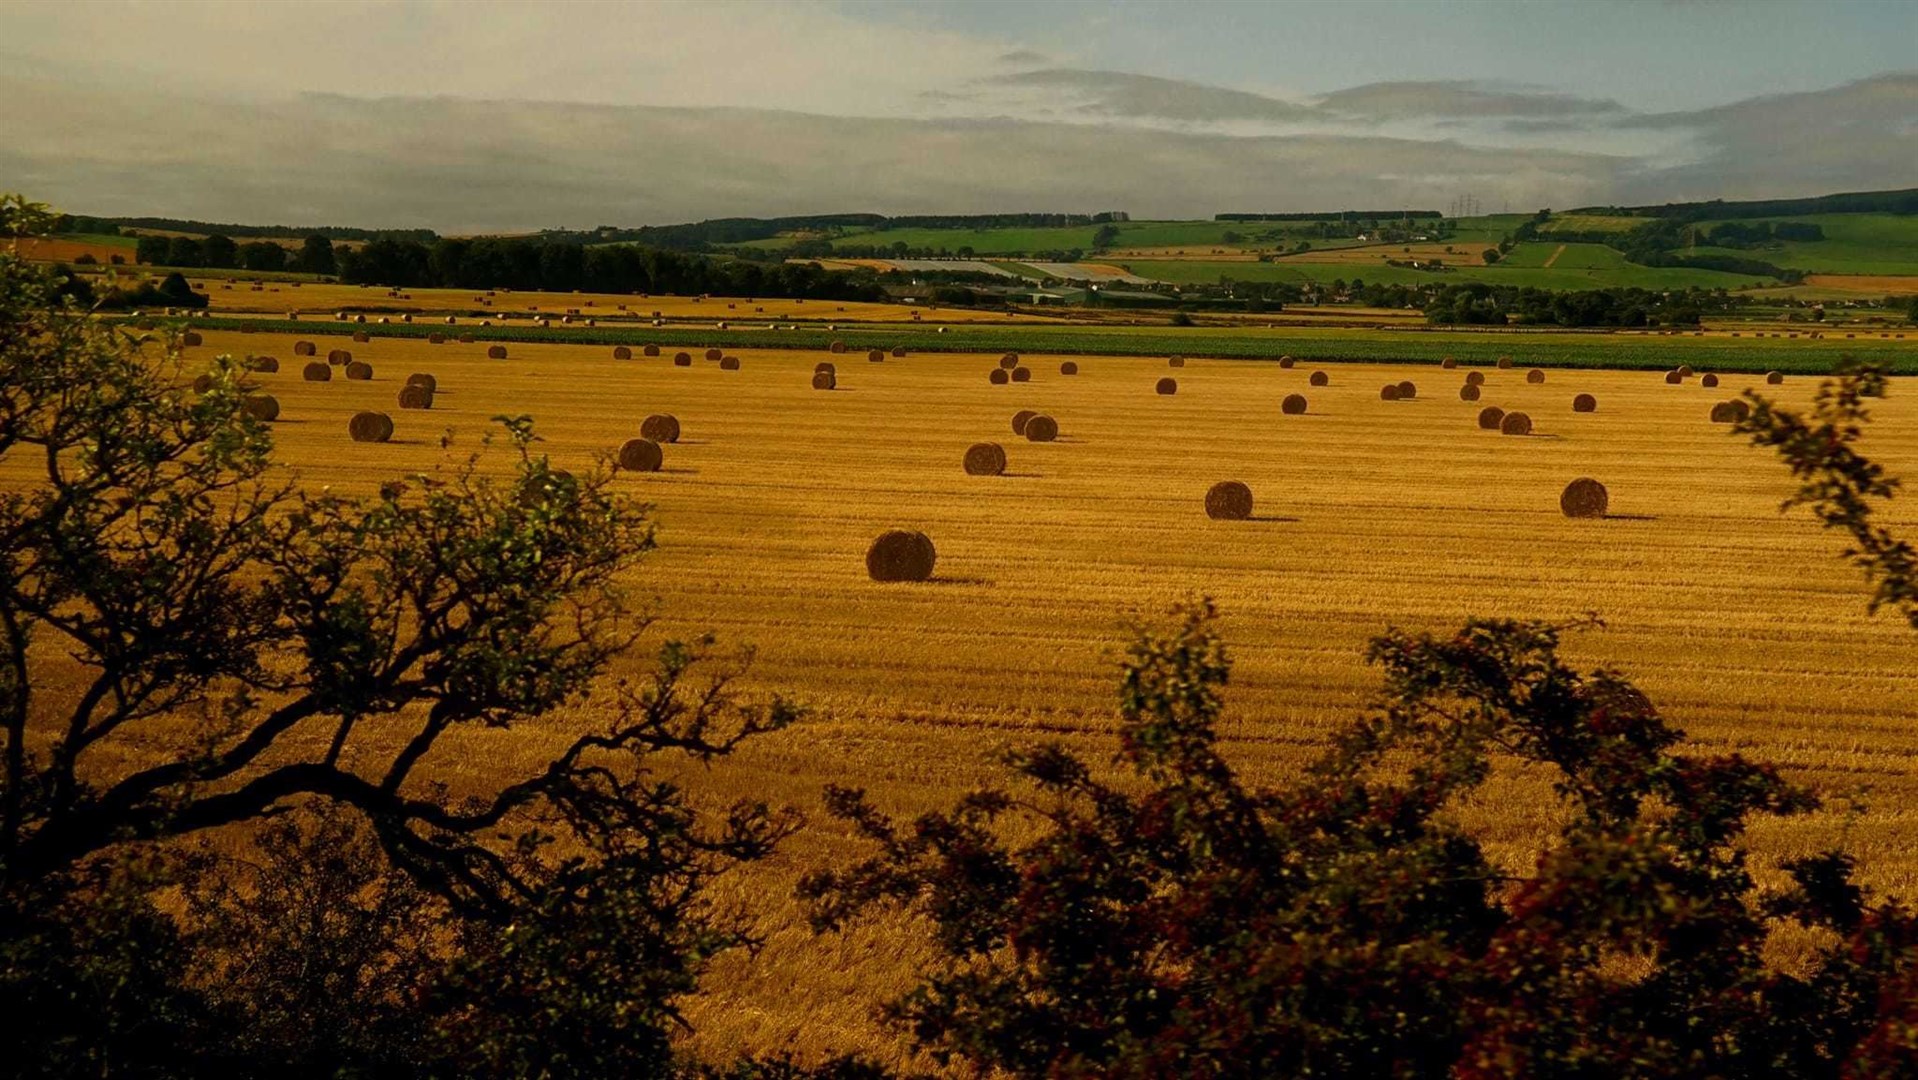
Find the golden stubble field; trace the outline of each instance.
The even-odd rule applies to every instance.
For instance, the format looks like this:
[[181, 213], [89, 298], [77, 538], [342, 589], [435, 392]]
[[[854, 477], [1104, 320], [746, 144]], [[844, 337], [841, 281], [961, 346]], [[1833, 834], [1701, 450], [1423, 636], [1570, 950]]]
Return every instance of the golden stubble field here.
[[[1863, 793], [1869, 812], [1850, 822], [1838, 811], [1761, 830], [1762, 845], [1797, 852], [1844, 840], [1873, 884], [1918, 896], [1918, 686], [1911, 631], [1892, 618], [1868, 618], [1858, 574], [1838, 561], [1839, 539], [1777, 509], [1790, 484], [1777, 463], [1706, 420], [1710, 405], [1762, 380], [1730, 375], [1719, 389], [1666, 385], [1657, 373], [1553, 371], [1537, 386], [1521, 370], [1488, 371], [1483, 402], [1458, 400], [1465, 373], [1426, 366], [1327, 365], [1331, 386], [1308, 388], [1312, 366], [1194, 359], [1178, 371], [1155, 359], [1078, 357], [1079, 376], [1061, 377], [1058, 357], [1027, 356], [1030, 384], [989, 385], [996, 357], [939, 354], [869, 363], [863, 354], [741, 350], [742, 370], [611, 358], [610, 347], [512, 344], [507, 361], [485, 360], [485, 345], [318, 339], [373, 364], [373, 382], [302, 383], [289, 336], [211, 332], [192, 355], [272, 353], [283, 366], [258, 380], [282, 402], [278, 454], [307, 484], [365, 493], [392, 475], [427, 469], [478, 440], [494, 413], [531, 413], [557, 465], [587, 469], [656, 411], [676, 414], [684, 432], [659, 474], [623, 474], [617, 484], [656, 505], [660, 545], [635, 584], [659, 600], [661, 635], [709, 631], [760, 650], [751, 685], [787, 690], [813, 707], [812, 719], [687, 780], [715, 807], [745, 794], [799, 807], [814, 821], [773, 863], [731, 878], [721, 893], [768, 937], [760, 955], [723, 961], [691, 1011], [701, 1050], [901, 1053], [873, 1014], [928, 955], [912, 922], [880, 919], [842, 937], [811, 937], [789, 891], [801, 872], [861, 852], [816, 811], [827, 782], [867, 787], [894, 812], [926, 810], [994, 777], [994, 748], [1059, 737], [1102, 759], [1111, 745], [1112, 656], [1125, 618], [1200, 592], [1216, 597], [1235, 662], [1227, 752], [1256, 779], [1279, 781], [1365, 702], [1376, 680], [1359, 659], [1366, 639], [1390, 624], [1443, 631], [1476, 614], [1564, 620], [1595, 611], [1608, 625], [1571, 638], [1572, 655], [1629, 673], [1704, 748], [1772, 760], [1829, 794]], [[1463, 812], [1519, 860], [1546, 804], [1535, 780], [1504, 778]], [[920, 585], [875, 585], [863, 573], [866, 542], [890, 526], [925, 530], [939, 547], [937, 580]], [[476, 738], [444, 769], [480, 782], [528, 767], [567, 724]], [[1918, 396], [1897, 379], [1867, 446], [1901, 474], [1918, 478]], [[1204, 490], [1217, 479], [1242, 479], [1256, 492], [1255, 521], [1212, 522], [1201, 511]], [[1612, 519], [1572, 521], [1559, 514], [1558, 492], [1579, 475], [1610, 486]], [[968, 478], [959, 466], [967, 445], [983, 439], [1006, 446], [1010, 475]], [[1512, 438], [1475, 428], [1480, 404], [1528, 411], [1538, 435]], [[398, 430], [388, 445], [349, 442], [348, 416], [369, 407], [389, 412]], [[432, 412], [398, 410], [393, 400], [410, 371], [433, 372], [441, 389]], [[1009, 418], [1022, 407], [1052, 414], [1063, 434], [1044, 446], [1014, 437]], [[810, 390], [810, 370], [822, 358], [838, 364], [839, 391]], [[1381, 384], [1413, 379], [1416, 401], [1379, 401]], [[1796, 377], [1772, 392], [1805, 404], [1817, 382]], [[1307, 393], [1307, 415], [1281, 416], [1282, 396]], [[1596, 394], [1597, 413], [1572, 413], [1576, 392]], [[1175, 397], [1152, 392], [1165, 375], [1179, 380]]]

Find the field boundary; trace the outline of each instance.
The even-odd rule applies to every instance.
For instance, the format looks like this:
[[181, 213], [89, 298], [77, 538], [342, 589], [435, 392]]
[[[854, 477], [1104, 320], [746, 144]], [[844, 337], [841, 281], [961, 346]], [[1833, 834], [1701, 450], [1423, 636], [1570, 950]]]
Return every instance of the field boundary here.
[[[456, 326], [428, 323], [370, 325], [343, 322], [230, 318], [194, 318], [193, 328], [336, 337], [362, 332], [378, 337], [420, 339], [434, 333], [471, 336], [477, 341], [589, 345], [659, 345], [663, 348], [724, 348], [826, 350], [837, 340], [854, 350], [903, 348], [924, 353], [985, 353], [1028, 352], [1051, 355], [1168, 356], [1262, 360], [1289, 357], [1309, 362], [1438, 363], [1448, 356], [1463, 364], [1492, 364], [1504, 356], [1523, 366], [1663, 370], [1681, 363], [1722, 372], [1827, 374], [1846, 356], [1883, 365], [1895, 375], [1918, 375], [1918, 345], [1882, 340], [1735, 340], [1683, 336], [1637, 337], [1587, 333], [1563, 333], [1518, 337], [1508, 331], [1473, 341], [1456, 335], [1437, 340], [1431, 331], [1325, 332], [1303, 335], [1257, 330], [1226, 334], [1126, 329], [1101, 332], [1077, 326], [951, 328], [941, 334], [930, 328], [905, 329], [880, 325], [784, 331], [719, 330], [715, 328]], [[113, 317], [114, 323], [132, 323], [131, 317]]]

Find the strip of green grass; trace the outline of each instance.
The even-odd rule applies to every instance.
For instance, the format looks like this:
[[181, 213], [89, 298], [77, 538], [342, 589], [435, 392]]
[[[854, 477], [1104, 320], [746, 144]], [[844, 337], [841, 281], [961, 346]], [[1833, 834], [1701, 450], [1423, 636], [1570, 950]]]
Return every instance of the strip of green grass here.
[[940, 334], [935, 327], [862, 325], [777, 331], [708, 328], [473, 326], [414, 324], [359, 325], [350, 323], [211, 318], [192, 320], [196, 328], [239, 330], [248, 324], [267, 332], [313, 336], [344, 336], [363, 330], [378, 337], [422, 338], [432, 333], [471, 334], [477, 341], [516, 341], [560, 344], [657, 345], [670, 349], [759, 348], [825, 349], [837, 339], [856, 349], [906, 347], [909, 351], [985, 353], [1021, 352], [1084, 355], [1129, 355], [1275, 359], [1284, 355], [1315, 362], [1391, 362], [1436, 363], [1449, 356], [1468, 364], [1491, 364], [1504, 355], [1525, 366], [1665, 370], [1683, 362], [1701, 370], [1756, 373], [1775, 369], [1797, 374], [1826, 374], [1845, 356], [1883, 365], [1896, 374], [1918, 374], [1918, 330], [1909, 339], [1741, 339], [1577, 332], [1417, 330], [1299, 331], [1291, 328], [1211, 327], [952, 326]]

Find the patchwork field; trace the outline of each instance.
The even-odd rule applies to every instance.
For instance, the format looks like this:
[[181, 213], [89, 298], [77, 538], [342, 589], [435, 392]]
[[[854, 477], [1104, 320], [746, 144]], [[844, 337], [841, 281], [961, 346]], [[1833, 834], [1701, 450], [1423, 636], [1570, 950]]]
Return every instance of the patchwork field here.
[[[657, 411], [677, 415], [684, 433], [657, 474], [623, 474], [616, 483], [656, 506], [660, 545], [635, 584], [658, 597], [661, 635], [715, 631], [723, 642], [758, 646], [752, 685], [791, 691], [814, 709], [810, 721], [687, 779], [712, 806], [746, 794], [800, 807], [815, 820], [772, 864], [732, 879], [722, 894], [768, 936], [758, 958], [729, 958], [692, 1011], [702, 1049], [818, 1054], [831, 1047], [900, 1060], [899, 1044], [873, 1016], [926, 956], [919, 925], [884, 919], [840, 936], [813, 938], [789, 895], [799, 873], [859, 851], [816, 812], [824, 783], [866, 786], [884, 808], [908, 813], [946, 802], [992, 777], [993, 748], [1043, 738], [1064, 739], [1099, 757], [1109, 748], [1112, 656], [1126, 618], [1198, 592], [1217, 598], [1235, 662], [1227, 737], [1232, 760], [1261, 780], [1279, 781], [1364, 703], [1376, 680], [1359, 659], [1366, 639], [1390, 624], [1441, 631], [1474, 614], [1567, 620], [1594, 611], [1607, 625], [1572, 637], [1573, 655], [1628, 672], [1703, 746], [1778, 762], [1831, 796], [1862, 794], [1868, 810], [1849, 820], [1842, 809], [1760, 832], [1761, 844], [1797, 852], [1844, 840], [1873, 884], [1918, 895], [1918, 693], [1909, 628], [1865, 613], [1860, 580], [1836, 558], [1841, 544], [1802, 515], [1777, 513], [1790, 482], [1775, 462], [1706, 420], [1711, 404], [1763, 383], [1752, 375], [1671, 387], [1650, 371], [1552, 370], [1536, 385], [1520, 370], [1489, 370], [1481, 403], [1458, 400], [1465, 372], [1415, 364], [1327, 364], [1330, 386], [1309, 387], [1312, 365], [1198, 359], [1171, 371], [1163, 358], [1076, 356], [1080, 375], [1061, 376], [1058, 355], [1026, 355], [1030, 383], [989, 385], [996, 354], [911, 355], [882, 362], [812, 350], [739, 350], [741, 369], [612, 358], [607, 345], [509, 343], [509, 360], [485, 360], [484, 343], [431, 345], [420, 339], [318, 340], [372, 363], [373, 381], [301, 382], [289, 334], [210, 331], [192, 354], [275, 354], [282, 371], [258, 379], [282, 403], [278, 454], [305, 485], [361, 494], [473, 448], [495, 414], [532, 414], [556, 464], [588, 470]], [[880, 586], [865, 578], [864, 545], [891, 526], [927, 531], [940, 553], [934, 582]], [[456, 774], [492, 779], [527, 766], [574, 724], [558, 720], [550, 732], [480, 733], [456, 746]], [[1464, 811], [1521, 860], [1544, 793], [1513, 776]], [[1898, 379], [1866, 445], [1896, 472], [1918, 478], [1918, 387]], [[1211, 522], [1200, 509], [1206, 487], [1223, 478], [1248, 482], [1256, 496], [1253, 521]], [[1574, 521], [1559, 514], [1559, 490], [1581, 475], [1610, 487], [1612, 518]], [[970, 478], [959, 467], [967, 445], [985, 439], [1006, 446], [1008, 475]], [[1511, 438], [1475, 427], [1481, 404], [1526, 410], [1538, 434]], [[359, 409], [387, 410], [397, 427], [390, 444], [348, 442], [347, 419]], [[411, 371], [433, 372], [441, 389], [433, 411], [400, 411], [392, 402]], [[1008, 421], [1022, 407], [1056, 417], [1060, 440], [1036, 445], [1014, 436]], [[840, 390], [811, 391], [808, 376], [822, 358], [838, 364]], [[1795, 376], [1770, 392], [1802, 405], [1817, 381]], [[1380, 401], [1381, 384], [1414, 380], [1416, 400]], [[1306, 415], [1280, 415], [1282, 396], [1307, 394]], [[1597, 395], [1597, 413], [1570, 411], [1578, 392]], [[1154, 380], [1171, 375], [1178, 394], [1155, 395]]]

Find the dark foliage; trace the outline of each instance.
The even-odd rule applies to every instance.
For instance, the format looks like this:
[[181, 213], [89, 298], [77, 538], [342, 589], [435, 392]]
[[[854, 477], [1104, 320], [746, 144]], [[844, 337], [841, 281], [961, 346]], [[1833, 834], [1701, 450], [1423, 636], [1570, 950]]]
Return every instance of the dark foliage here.
[[[891, 1013], [941, 1058], [1021, 1076], [1800, 1076], [1877, 1075], [1918, 1066], [1910, 1018], [1918, 919], [1897, 904], [1869, 902], [1849, 881], [1850, 862], [1833, 853], [1783, 863], [1789, 886], [1776, 892], [1756, 888], [1741, 839], [1752, 816], [1802, 814], [1816, 801], [1762, 764], [1676, 752], [1681, 736], [1636, 688], [1611, 671], [1577, 672], [1558, 658], [1558, 627], [1477, 620], [1447, 638], [1389, 632], [1368, 653], [1386, 674], [1383, 695], [1296, 784], [1277, 790], [1247, 789], [1216, 747], [1228, 666], [1206, 603], [1180, 608], [1169, 632], [1140, 634], [1122, 664], [1119, 782], [1057, 745], [1014, 753], [1009, 762], [1031, 796], [988, 790], [906, 825], [886, 819], [856, 791], [833, 789], [830, 807], [878, 849], [856, 868], [811, 876], [802, 889], [822, 930], [839, 926], [873, 905], [904, 905], [930, 919], [943, 960]], [[1498, 866], [1451, 813], [1505, 763], [1548, 775], [1562, 803], [1526, 873]], [[1788, 923], [1818, 928], [1821, 943], [1800, 974], [1775, 968], [1762, 958], [1771, 936]]]

